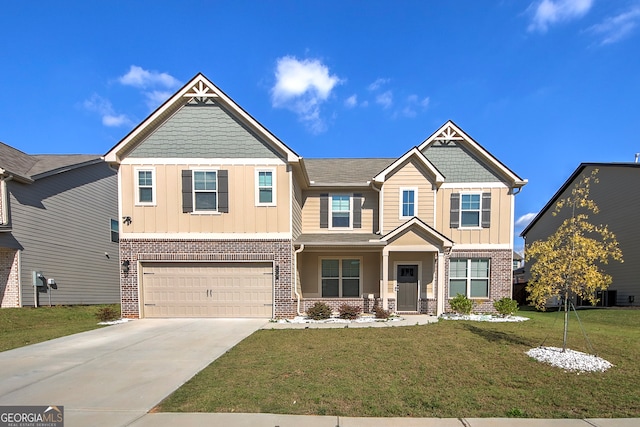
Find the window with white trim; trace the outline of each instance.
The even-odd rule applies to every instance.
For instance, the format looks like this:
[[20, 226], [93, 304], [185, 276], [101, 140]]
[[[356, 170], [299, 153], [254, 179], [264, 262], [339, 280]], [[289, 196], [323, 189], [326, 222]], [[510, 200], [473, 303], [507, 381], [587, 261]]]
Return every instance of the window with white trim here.
[[450, 258], [449, 281], [449, 298], [452, 298], [459, 294], [463, 295], [469, 298], [488, 298], [489, 294], [489, 279], [490, 263], [489, 259], [459, 258]]
[[331, 196], [330, 217], [330, 228], [352, 228], [351, 199], [351, 195], [339, 195], [335, 194]]
[[400, 218], [409, 218], [417, 216], [417, 196], [418, 192], [417, 188], [400, 188]]
[[346, 298], [359, 297], [361, 294], [360, 286], [361, 282], [361, 260], [350, 258], [338, 258], [336, 259], [321, 259], [321, 289], [322, 297]]
[[481, 209], [481, 200], [482, 198], [480, 193], [471, 193], [469, 194], [461, 194], [460, 203], [460, 227], [480, 227]]
[[110, 223], [111, 241], [114, 242], [119, 242], [119, 225], [118, 221], [114, 219], [110, 219]]
[[218, 209], [217, 171], [211, 170], [193, 170], [193, 183], [194, 211], [217, 211]]
[[275, 174], [273, 169], [260, 169], [256, 171], [256, 196], [255, 194], [256, 205], [272, 206], [275, 205]]
[[136, 205], [151, 205], [155, 204], [155, 173], [154, 169], [136, 169]]

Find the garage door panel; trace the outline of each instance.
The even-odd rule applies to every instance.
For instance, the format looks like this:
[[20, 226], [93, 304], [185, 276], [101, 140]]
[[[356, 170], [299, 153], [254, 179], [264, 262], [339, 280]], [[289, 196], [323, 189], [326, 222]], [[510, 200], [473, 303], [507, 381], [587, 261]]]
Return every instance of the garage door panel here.
[[271, 317], [273, 304], [272, 277], [272, 265], [268, 263], [144, 263], [143, 268], [143, 317]]

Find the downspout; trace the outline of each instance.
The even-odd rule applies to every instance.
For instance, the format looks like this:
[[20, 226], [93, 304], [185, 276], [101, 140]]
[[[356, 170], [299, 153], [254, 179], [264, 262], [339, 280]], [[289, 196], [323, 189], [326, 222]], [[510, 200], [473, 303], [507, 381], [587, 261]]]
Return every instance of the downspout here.
[[300, 254], [304, 249], [304, 244], [301, 244], [299, 249], [295, 251], [294, 252], [294, 292], [296, 296], [297, 302], [297, 312], [298, 316], [301, 316], [302, 314], [300, 310], [301, 297], [297, 290], [298, 284], [298, 270], [297, 266], [298, 254]]

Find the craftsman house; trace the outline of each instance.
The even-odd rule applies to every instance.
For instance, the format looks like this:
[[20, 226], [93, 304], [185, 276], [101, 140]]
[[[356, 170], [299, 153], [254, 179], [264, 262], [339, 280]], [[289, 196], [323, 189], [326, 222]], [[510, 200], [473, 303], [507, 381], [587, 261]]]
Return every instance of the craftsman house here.
[[425, 140], [396, 159], [304, 159], [252, 117], [202, 74], [198, 74], [107, 153], [104, 159], [118, 169], [122, 311], [127, 317], [294, 317], [319, 300], [336, 308], [344, 302], [370, 310], [375, 303], [396, 312], [440, 314], [448, 310], [448, 299], [459, 293], [475, 299], [479, 311], [493, 311], [492, 301], [511, 295], [514, 207], [515, 196], [526, 183], [450, 120]]

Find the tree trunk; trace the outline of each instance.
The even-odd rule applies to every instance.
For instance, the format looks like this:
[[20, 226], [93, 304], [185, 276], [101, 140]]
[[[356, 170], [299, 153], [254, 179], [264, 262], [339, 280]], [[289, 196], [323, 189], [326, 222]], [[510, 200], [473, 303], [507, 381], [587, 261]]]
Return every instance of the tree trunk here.
[[569, 294], [568, 290], [569, 289], [565, 290], [564, 301], [564, 322], [563, 343], [563, 347], [562, 352], [566, 351], [567, 344], [568, 322], [568, 313], [569, 315], [568, 306], [569, 308], [568, 302]]

